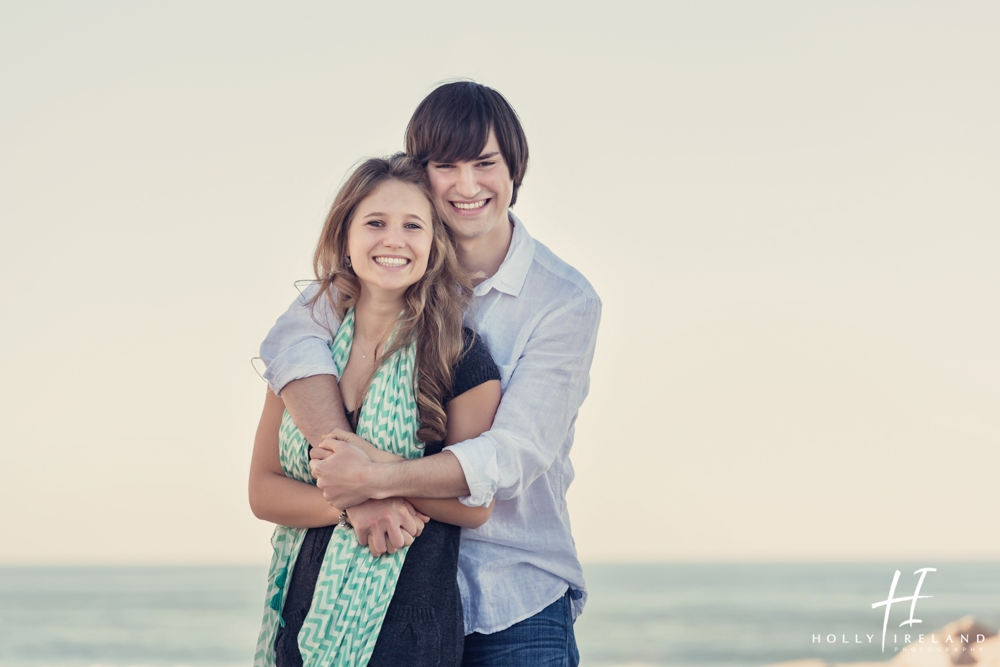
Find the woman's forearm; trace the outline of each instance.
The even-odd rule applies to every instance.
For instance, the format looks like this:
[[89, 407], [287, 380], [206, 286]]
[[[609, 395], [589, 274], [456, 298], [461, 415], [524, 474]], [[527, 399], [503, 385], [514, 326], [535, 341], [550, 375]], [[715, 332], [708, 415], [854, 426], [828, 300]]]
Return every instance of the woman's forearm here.
[[278, 442], [278, 434], [284, 411], [284, 405], [280, 398], [268, 391], [255, 439], [249, 479], [249, 499], [252, 512], [260, 519], [287, 526], [303, 528], [321, 527], [336, 524], [342, 511], [330, 505], [316, 486], [287, 477], [284, 473], [280, 462]]
[[321, 491], [313, 485], [269, 472], [259, 474], [251, 483], [250, 492], [250, 504], [254, 515], [263, 520], [282, 525], [300, 528], [312, 528], [332, 525], [338, 522], [342, 510], [333, 507], [324, 499]]
[[477, 528], [483, 525], [490, 517], [492, 509], [492, 504], [487, 507], [469, 507], [462, 504], [456, 498], [444, 499], [406, 498], [417, 510], [437, 521], [466, 528]]

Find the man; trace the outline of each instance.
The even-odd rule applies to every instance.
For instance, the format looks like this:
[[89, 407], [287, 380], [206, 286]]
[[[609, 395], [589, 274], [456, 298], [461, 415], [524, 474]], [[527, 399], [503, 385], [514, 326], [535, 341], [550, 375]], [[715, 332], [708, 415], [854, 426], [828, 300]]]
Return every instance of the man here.
[[586, 599], [585, 585], [571, 533], [565, 498], [574, 471], [569, 459], [577, 413], [586, 395], [601, 311], [600, 299], [583, 276], [533, 239], [511, 211], [528, 164], [528, 146], [516, 113], [499, 93], [472, 81], [442, 84], [420, 103], [406, 130], [406, 150], [426, 165], [436, 207], [456, 239], [458, 259], [465, 269], [478, 275], [472, 316], [500, 369], [503, 398], [490, 432], [447, 448], [440, 455], [392, 464], [373, 464], [360, 450], [323, 434], [347, 426], [328, 347], [338, 323], [325, 311], [309, 312], [307, 291], [279, 320], [261, 347], [270, 385], [280, 395], [303, 434], [316, 447], [313, 469], [324, 495], [335, 507], [345, 507], [362, 543], [377, 534], [376, 543], [398, 547], [418, 533], [411, 510], [400, 497], [456, 497], [469, 506], [484, 506], [495, 500], [492, 517], [482, 528], [462, 531], [459, 579], [467, 633], [463, 665], [577, 665], [579, 660], [572, 626]]

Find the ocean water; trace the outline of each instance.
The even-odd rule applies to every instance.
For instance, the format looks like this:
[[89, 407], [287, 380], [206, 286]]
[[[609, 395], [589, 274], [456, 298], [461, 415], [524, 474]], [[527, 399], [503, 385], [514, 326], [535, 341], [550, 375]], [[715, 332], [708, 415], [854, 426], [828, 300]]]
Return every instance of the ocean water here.
[[[832, 661], [889, 660], [902, 645], [902, 632], [926, 633], [970, 613], [995, 630], [1000, 624], [1000, 563], [925, 563], [895, 564], [698, 564], [598, 565], [586, 567], [590, 599], [575, 628], [583, 666], [757, 667], [777, 661], [816, 657]], [[264, 569], [252, 567], [7, 568], [0, 568], [0, 665], [7, 667], [222, 667], [250, 665], [264, 596]], [[892, 605], [886, 652], [881, 651], [883, 608], [873, 610], [870, 604], [887, 599], [895, 569], [902, 571], [895, 597], [912, 596], [919, 567], [937, 567], [928, 574], [920, 594], [934, 597], [919, 600], [915, 617], [924, 621], [911, 631], [898, 625], [909, 617], [909, 601]]]

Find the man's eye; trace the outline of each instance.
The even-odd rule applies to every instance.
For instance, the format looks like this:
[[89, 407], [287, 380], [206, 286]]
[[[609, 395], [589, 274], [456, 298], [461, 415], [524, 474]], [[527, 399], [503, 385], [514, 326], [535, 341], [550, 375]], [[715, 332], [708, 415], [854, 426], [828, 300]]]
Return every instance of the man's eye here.
[[447, 169], [451, 169], [455, 166], [451, 164], [437, 164], [436, 166], [435, 164], [435, 169], [442, 170]]
[[495, 161], [485, 161], [479, 163], [479, 166], [484, 167], [490, 167], [496, 164]]

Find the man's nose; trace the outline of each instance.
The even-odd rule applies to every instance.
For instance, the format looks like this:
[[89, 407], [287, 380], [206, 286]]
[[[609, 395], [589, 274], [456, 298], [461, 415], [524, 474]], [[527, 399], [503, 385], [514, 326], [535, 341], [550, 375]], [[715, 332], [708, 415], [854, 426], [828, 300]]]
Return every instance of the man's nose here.
[[466, 199], [473, 199], [479, 192], [479, 187], [475, 177], [475, 173], [471, 164], [461, 164], [458, 168], [455, 190], [458, 195]]

